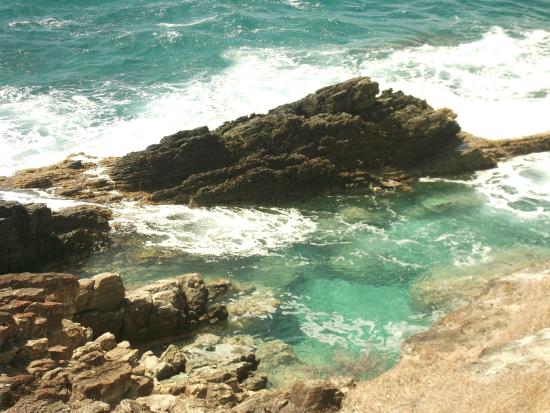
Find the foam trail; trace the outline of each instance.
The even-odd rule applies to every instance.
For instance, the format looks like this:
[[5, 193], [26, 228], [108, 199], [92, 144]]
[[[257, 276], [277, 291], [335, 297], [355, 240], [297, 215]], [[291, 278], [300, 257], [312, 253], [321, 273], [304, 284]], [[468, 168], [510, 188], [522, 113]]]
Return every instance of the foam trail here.
[[115, 218], [113, 225], [122, 231], [134, 231], [147, 238], [146, 246], [208, 256], [262, 256], [295, 243], [306, 241], [307, 237], [316, 229], [316, 224], [295, 209], [285, 209], [221, 208], [193, 208], [169, 205], [159, 206], [143, 206], [137, 209], [133, 203], [126, 203], [114, 209]]
[[485, 196], [490, 207], [511, 212], [521, 218], [532, 219], [546, 216], [550, 217], [550, 152], [544, 152], [517, 157], [500, 163], [497, 168], [477, 172], [474, 178], [470, 180], [457, 180], [442, 178], [422, 178], [420, 182], [451, 182], [471, 186]]
[[491, 170], [478, 172], [471, 184], [488, 198], [488, 204], [495, 208], [502, 209], [512, 212], [523, 218], [529, 219], [544, 216], [550, 216], [550, 153], [546, 152], [519, 157], [501, 163], [498, 168]]

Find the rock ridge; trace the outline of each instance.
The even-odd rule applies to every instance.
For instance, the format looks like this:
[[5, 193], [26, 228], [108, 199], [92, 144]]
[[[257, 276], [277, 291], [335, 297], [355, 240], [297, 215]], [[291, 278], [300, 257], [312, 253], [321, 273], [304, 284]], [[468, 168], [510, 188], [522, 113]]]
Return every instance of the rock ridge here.
[[495, 167], [499, 160], [523, 154], [550, 150], [550, 132], [514, 140], [487, 140], [462, 132], [451, 109], [434, 109], [424, 100], [391, 89], [380, 91], [378, 84], [367, 77], [359, 77], [321, 89], [297, 101], [277, 107], [264, 114], [253, 114], [228, 122], [213, 130], [203, 127], [178, 132], [141, 151], [133, 152], [121, 157], [88, 162], [70, 158], [53, 166], [21, 171], [10, 177], [0, 179], [0, 188], [56, 188], [57, 194], [65, 197], [110, 202], [125, 198], [155, 203], [170, 203], [196, 205], [269, 204], [305, 199], [324, 194], [369, 192], [384, 190], [392, 191], [422, 176], [452, 176]]

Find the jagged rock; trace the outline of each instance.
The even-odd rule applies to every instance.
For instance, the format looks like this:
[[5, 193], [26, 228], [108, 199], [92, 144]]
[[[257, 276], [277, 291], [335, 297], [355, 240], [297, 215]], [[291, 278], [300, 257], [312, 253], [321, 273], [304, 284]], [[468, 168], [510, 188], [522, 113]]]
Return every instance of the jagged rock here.
[[107, 332], [111, 332], [118, 335], [121, 330], [124, 317], [124, 310], [123, 306], [124, 302], [125, 291], [121, 277], [117, 274], [111, 273], [105, 273], [96, 275], [90, 279], [84, 279], [79, 281], [79, 290], [76, 302], [76, 307], [75, 320], [87, 326], [92, 328], [95, 337]]
[[61, 402], [73, 411], [109, 411], [129, 394], [134, 397], [149, 394], [152, 390], [152, 381], [133, 368], [137, 365], [137, 350], [131, 348], [128, 343], [123, 342], [117, 345], [114, 335], [106, 333], [98, 337], [95, 341], [89, 342], [75, 350], [67, 366], [55, 368], [55, 361], [46, 359], [33, 361], [27, 368], [30, 374], [42, 376], [32, 393], [22, 398], [12, 407], [12, 411], [22, 411], [25, 407], [44, 400]]
[[140, 363], [144, 368], [147, 373], [158, 380], [163, 380], [171, 377], [179, 372], [175, 367], [175, 366], [170, 363], [160, 359], [159, 357], [156, 357], [152, 351], [147, 351], [141, 356]]
[[494, 167], [498, 159], [534, 152], [550, 150], [550, 132], [514, 140], [490, 141], [461, 132], [454, 113], [448, 108], [436, 110], [422, 100], [391, 89], [379, 92], [378, 84], [367, 77], [360, 77], [321, 89], [298, 101], [277, 107], [264, 115], [251, 114], [227, 123], [212, 131], [205, 127], [179, 132], [161, 139], [160, 143], [119, 158], [108, 158], [97, 163], [77, 161], [70, 159], [49, 167], [20, 171], [11, 177], [0, 178], [0, 188], [56, 188], [56, 193], [65, 197], [105, 201], [124, 197], [155, 202], [179, 203], [196, 205], [270, 203], [306, 198], [325, 193], [350, 193], [396, 189], [407, 186], [408, 181], [425, 175], [440, 176], [461, 174]]
[[186, 362], [185, 355], [182, 349], [174, 345], [169, 345], [165, 351], [163, 352], [159, 358], [160, 361], [168, 364], [172, 366], [176, 373], [184, 371]]
[[74, 303], [78, 289], [78, 282], [76, 277], [70, 274], [56, 273], [20, 273], [16, 274], [8, 274], [0, 276], [0, 303], [5, 304], [15, 299], [20, 300], [41, 302], [48, 301], [62, 303], [65, 307], [65, 314], [70, 316], [74, 309]]
[[63, 319], [61, 325], [61, 329], [53, 331], [49, 336], [50, 344], [57, 345], [63, 345], [73, 350], [91, 340], [93, 335], [92, 330], [88, 327], [84, 327], [80, 324], [67, 319]]
[[191, 328], [205, 312], [208, 299], [208, 292], [201, 277], [197, 274], [186, 274], [175, 278], [156, 282], [136, 290], [127, 292], [125, 302], [126, 310], [123, 327], [123, 336], [131, 340], [145, 340], [158, 337], [183, 333]]
[[0, 201], [0, 232], [4, 236], [0, 237], [0, 274], [11, 272], [33, 270], [39, 269], [57, 260], [86, 256], [100, 245], [105, 244], [108, 240], [110, 211], [96, 206], [82, 206], [69, 208], [58, 212], [53, 212], [43, 204], [32, 204], [24, 206], [16, 202]]
[[[47, 412], [85, 411], [89, 412], [120, 411], [165, 411], [178, 412], [187, 409], [210, 412], [227, 411], [267, 385], [267, 376], [255, 373], [259, 363], [255, 355], [256, 347], [252, 337], [220, 337], [204, 333], [185, 346], [170, 345], [158, 356], [146, 350], [141, 357], [128, 341], [119, 342], [113, 333], [103, 333], [92, 340], [91, 328], [63, 317], [72, 317], [84, 323], [87, 319], [83, 315], [119, 312], [136, 317], [144, 325], [139, 334], [147, 333], [151, 339], [190, 330], [203, 322], [226, 318], [226, 306], [209, 302], [209, 292], [199, 274], [186, 274], [146, 286], [126, 294], [119, 276], [115, 274], [103, 274], [78, 282], [74, 276], [66, 274], [26, 274], [9, 274], [0, 283], [0, 303], [5, 311], [0, 311], [0, 359], [6, 363], [2, 368], [7, 374], [0, 377], [0, 403], [11, 412], [27, 411]], [[120, 402], [131, 397], [135, 402]], [[170, 410], [157, 410], [166, 405]], [[53, 300], [67, 300], [64, 304]]]
[[249, 389], [247, 390], [257, 391], [265, 388], [267, 384], [268, 380], [267, 376], [263, 374], [256, 374], [246, 379], [243, 384], [244, 388]]
[[290, 411], [297, 412], [327, 412], [336, 411], [340, 409], [344, 396], [343, 392], [331, 383], [324, 381], [314, 381], [312, 382], [298, 382], [294, 384], [290, 392], [290, 403], [295, 406]]
[[283, 390], [275, 390], [267, 391], [260, 391], [254, 394], [245, 401], [232, 409], [231, 413], [277, 413], [282, 412], [285, 407], [289, 404], [289, 393]]
[[26, 362], [32, 361], [33, 360], [49, 358], [50, 357], [49, 348], [49, 342], [48, 338], [39, 338], [41, 339], [29, 340], [22, 346], [21, 351], [17, 354], [17, 358]]
[[17, 374], [13, 376], [10, 376], [2, 374], [0, 377], [0, 409], [6, 409], [15, 403], [16, 399], [17, 400], [30, 391], [30, 387], [34, 379], [33, 375], [25, 374]]
[[264, 203], [296, 198], [303, 198], [326, 192], [338, 192], [384, 185], [387, 176], [415, 176], [424, 169], [434, 170], [435, 161], [451, 158], [460, 159], [453, 163], [441, 163], [445, 168], [444, 174], [494, 166], [494, 159], [480, 151], [468, 152], [461, 149], [463, 141], [459, 135], [460, 128], [454, 119], [455, 115], [449, 109], [435, 110], [422, 100], [389, 89], [380, 93], [377, 83], [364, 76], [324, 88], [298, 101], [275, 108], [265, 115], [253, 115], [228, 122], [212, 132], [205, 127], [179, 133], [163, 138], [158, 145], [153, 145], [143, 151], [131, 153], [113, 162], [110, 173], [117, 187], [125, 191], [149, 191], [151, 201], [198, 204]]

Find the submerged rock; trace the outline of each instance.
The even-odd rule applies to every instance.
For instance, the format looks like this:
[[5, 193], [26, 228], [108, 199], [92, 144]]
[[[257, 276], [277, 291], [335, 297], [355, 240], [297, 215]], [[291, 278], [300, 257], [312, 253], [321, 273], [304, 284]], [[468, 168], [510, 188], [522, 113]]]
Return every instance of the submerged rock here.
[[55, 212], [43, 204], [33, 204], [25, 205], [15, 202], [0, 201], [0, 232], [2, 236], [0, 240], [0, 274], [4, 273], [42, 269], [47, 265], [59, 260], [84, 257], [108, 242], [110, 229], [109, 220], [111, 216], [107, 209], [95, 206], [80, 206], [68, 208]]

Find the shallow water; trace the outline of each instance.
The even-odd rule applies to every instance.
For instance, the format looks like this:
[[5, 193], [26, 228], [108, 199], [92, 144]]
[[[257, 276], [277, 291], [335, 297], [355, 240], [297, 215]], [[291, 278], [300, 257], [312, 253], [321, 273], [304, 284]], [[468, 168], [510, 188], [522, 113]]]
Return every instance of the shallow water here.
[[[125, 206], [116, 212], [115, 224], [119, 245], [90, 259], [79, 274], [89, 275], [108, 270], [122, 273], [126, 283], [135, 285], [184, 272], [199, 271], [209, 279], [226, 278], [258, 289], [260, 303], [272, 295], [281, 305], [258, 322], [239, 323], [225, 331], [251, 334], [262, 339], [280, 339], [292, 346], [300, 361], [326, 371], [349, 368], [349, 360], [370, 356], [385, 361], [386, 368], [398, 359], [400, 345], [404, 338], [429, 326], [449, 305], [454, 293], [468, 285], [472, 288], [491, 277], [550, 258], [550, 177], [546, 172], [550, 153], [519, 158], [501, 164], [499, 168], [456, 180], [429, 180], [416, 184], [411, 192], [377, 196], [341, 196], [318, 199], [284, 208], [206, 208], [190, 209], [184, 206], [150, 206], [145, 213]], [[510, 180], [511, 170], [522, 179]], [[368, 368], [357, 375], [370, 375]]]

